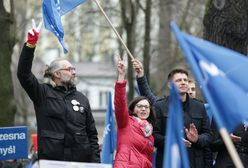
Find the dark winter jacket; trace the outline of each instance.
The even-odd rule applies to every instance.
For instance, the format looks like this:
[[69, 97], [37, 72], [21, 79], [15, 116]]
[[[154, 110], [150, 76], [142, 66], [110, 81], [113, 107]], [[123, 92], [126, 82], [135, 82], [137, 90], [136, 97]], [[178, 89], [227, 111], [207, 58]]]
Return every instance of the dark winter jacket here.
[[[53, 87], [47, 83], [40, 84], [31, 71], [32, 63], [35, 49], [30, 48], [25, 45], [22, 51], [19, 62], [17, 75], [21, 84], [33, 102], [35, 110], [37, 123], [38, 143], [38, 159], [59, 160], [69, 161], [88, 162], [100, 162], [99, 146], [98, 143], [97, 132], [88, 99], [81, 93], [77, 91], [75, 87], [73, 87], [68, 90], [61, 86]], [[79, 102], [75, 108], [72, 102], [73, 100]]]
[[[212, 127], [214, 131], [215, 139], [212, 143], [211, 146], [211, 148], [213, 152], [217, 152], [216, 161], [215, 167], [218, 168], [235, 168], [235, 167], [231, 158], [227, 150], [225, 145], [218, 132], [216, 126], [214, 121]], [[240, 158], [245, 168], [248, 168], [248, 129], [242, 124], [240, 124], [233, 132], [234, 135], [241, 137], [241, 142], [234, 142], [235, 147]]]
[[[191, 148], [187, 148], [191, 168], [205, 168], [204, 161], [204, 147], [208, 146], [211, 142], [212, 138], [209, 121], [203, 104], [196, 100], [192, 99], [187, 96], [186, 102], [183, 103], [184, 119], [184, 127], [189, 128], [190, 123], [194, 123], [198, 131], [199, 137], [197, 143], [193, 144]], [[156, 168], [162, 168], [162, 165], [164, 156], [164, 148], [166, 136], [166, 124], [168, 116], [169, 101], [168, 97], [159, 99], [155, 96], [153, 94], [147, 83], [146, 76], [141, 78], [137, 78], [138, 85], [141, 95], [148, 97], [153, 104], [155, 109], [156, 115], [156, 121], [154, 131], [155, 147], [157, 147], [156, 164]]]

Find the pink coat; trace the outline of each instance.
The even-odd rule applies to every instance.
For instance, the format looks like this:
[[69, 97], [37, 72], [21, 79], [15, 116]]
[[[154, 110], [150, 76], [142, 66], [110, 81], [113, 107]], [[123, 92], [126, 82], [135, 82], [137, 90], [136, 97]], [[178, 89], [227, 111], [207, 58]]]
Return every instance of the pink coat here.
[[117, 133], [117, 151], [114, 163], [114, 168], [152, 168], [152, 155], [154, 148], [154, 140], [153, 136], [145, 137], [138, 123], [133, 117], [128, 115], [128, 107], [126, 101], [126, 81], [123, 83], [116, 82], [115, 91], [115, 97], [114, 102], [115, 108], [115, 112], [117, 123], [118, 128]]

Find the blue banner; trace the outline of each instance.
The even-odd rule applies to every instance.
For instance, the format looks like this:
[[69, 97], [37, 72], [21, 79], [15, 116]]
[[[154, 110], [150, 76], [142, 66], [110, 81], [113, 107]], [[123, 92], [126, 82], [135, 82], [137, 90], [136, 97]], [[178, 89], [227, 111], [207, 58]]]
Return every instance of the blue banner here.
[[110, 91], [108, 94], [108, 105], [106, 113], [105, 122], [105, 128], [103, 137], [103, 141], [101, 157], [101, 163], [112, 164], [113, 164], [114, 155], [116, 148], [116, 132], [115, 123], [115, 119], [112, 106], [112, 97]]
[[247, 76], [248, 58], [241, 54], [232, 50], [212, 43], [207, 41], [187, 34], [180, 31], [176, 24], [172, 22], [171, 27], [182, 49], [184, 55], [190, 66], [195, 77], [198, 82], [209, 105], [215, 121], [219, 129], [225, 128], [231, 133], [235, 127], [242, 122], [248, 121], [248, 80]]
[[20, 159], [27, 158], [28, 158], [28, 129], [26, 126], [22, 126], [20, 127], [4, 127], [0, 128], [0, 160]]
[[170, 94], [169, 101], [170, 101], [169, 105], [168, 120], [167, 118], [166, 133], [164, 154], [163, 167], [166, 168], [189, 168], [189, 164], [188, 155], [185, 145], [182, 139], [184, 138], [182, 129], [184, 128], [183, 123], [183, 112], [180, 99], [179, 94], [176, 87], [173, 83], [170, 83]]

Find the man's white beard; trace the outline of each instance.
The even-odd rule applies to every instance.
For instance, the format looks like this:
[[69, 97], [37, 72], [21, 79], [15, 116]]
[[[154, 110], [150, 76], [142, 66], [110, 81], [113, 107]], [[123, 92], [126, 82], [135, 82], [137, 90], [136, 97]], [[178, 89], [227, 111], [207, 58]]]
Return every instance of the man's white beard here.
[[74, 87], [79, 83], [77, 78], [75, 77], [76, 78], [71, 78], [62, 74], [61, 75], [61, 83], [69, 87]]

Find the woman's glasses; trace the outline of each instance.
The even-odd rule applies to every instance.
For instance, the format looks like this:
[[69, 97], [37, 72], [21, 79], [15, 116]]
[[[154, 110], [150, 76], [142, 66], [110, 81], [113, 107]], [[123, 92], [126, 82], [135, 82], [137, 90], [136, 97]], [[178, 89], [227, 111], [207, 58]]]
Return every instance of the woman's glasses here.
[[146, 109], [150, 109], [150, 106], [148, 105], [136, 104], [136, 107], [140, 109], [145, 108]]

